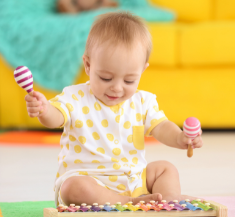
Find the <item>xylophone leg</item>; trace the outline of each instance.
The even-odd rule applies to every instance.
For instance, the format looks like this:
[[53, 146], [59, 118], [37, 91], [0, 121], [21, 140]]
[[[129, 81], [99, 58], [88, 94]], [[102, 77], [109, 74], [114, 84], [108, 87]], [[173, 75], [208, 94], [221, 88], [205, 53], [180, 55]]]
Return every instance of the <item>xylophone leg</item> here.
[[43, 212], [43, 216], [46, 217], [58, 217], [58, 210], [53, 208], [44, 208]]
[[228, 208], [225, 206], [221, 204], [217, 203], [213, 201], [207, 201], [205, 202], [209, 202], [211, 207], [213, 207], [216, 211], [216, 217], [228, 217]]

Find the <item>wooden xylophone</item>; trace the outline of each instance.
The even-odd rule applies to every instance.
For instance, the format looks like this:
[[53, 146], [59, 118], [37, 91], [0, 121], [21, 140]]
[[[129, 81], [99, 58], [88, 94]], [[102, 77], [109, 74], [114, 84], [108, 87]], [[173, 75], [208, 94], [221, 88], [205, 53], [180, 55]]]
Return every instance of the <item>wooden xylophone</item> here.
[[135, 205], [132, 205], [132, 202], [128, 202], [127, 204], [123, 205], [119, 202], [114, 205], [110, 205], [110, 203], [106, 203], [105, 205], [99, 205], [95, 202], [92, 206], [84, 203], [79, 206], [74, 206], [76, 205], [71, 203], [69, 207], [60, 205], [56, 208], [44, 208], [44, 217], [85, 217], [104, 216], [115, 215], [115, 217], [125, 217], [133, 215], [140, 217], [151, 216], [187, 217], [196, 216], [202, 216], [207, 217], [211, 216], [218, 217], [228, 217], [227, 211], [227, 207], [221, 204], [217, 203], [213, 201], [205, 201], [201, 202], [200, 199], [195, 200], [190, 202], [188, 199], [178, 202], [177, 200], [171, 201], [167, 204], [165, 200], [163, 200], [159, 203], [154, 201], [149, 201], [151, 202], [145, 204], [145, 202], [141, 201]]

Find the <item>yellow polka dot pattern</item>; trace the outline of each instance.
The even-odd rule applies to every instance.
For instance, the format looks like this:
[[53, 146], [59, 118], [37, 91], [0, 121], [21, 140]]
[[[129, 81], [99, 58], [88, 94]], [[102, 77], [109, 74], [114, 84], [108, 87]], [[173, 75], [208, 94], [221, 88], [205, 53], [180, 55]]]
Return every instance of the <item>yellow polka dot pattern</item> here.
[[135, 105], [133, 101], [132, 103], [131, 101], [130, 106], [132, 109], [135, 109]]
[[110, 109], [116, 114], [118, 114], [119, 110], [119, 106], [117, 105], [110, 107]]
[[157, 112], [159, 112], [159, 110], [158, 106], [154, 105], [156, 106], [153, 106], [154, 110]]
[[141, 98], [141, 102], [143, 105], [145, 101], [143, 97]]
[[82, 121], [77, 119], [75, 122], [75, 127], [77, 128], [81, 128], [83, 126], [83, 122]]
[[83, 136], [79, 136], [79, 138], [78, 139], [81, 144], [85, 144], [86, 142], [86, 138]]
[[[68, 101], [65, 102], [67, 116], [69, 124], [65, 125], [65, 133], [61, 135], [68, 138], [62, 138], [61, 153], [58, 158], [59, 163], [63, 168], [56, 173], [57, 178], [65, 174], [68, 169], [81, 168], [82, 172], [77, 169], [76, 173], [82, 175], [91, 175], [91, 170], [87, 171], [82, 171], [91, 166], [98, 174], [104, 174], [110, 169], [110, 165], [107, 161], [112, 162], [111, 169], [113, 171], [112, 175], [108, 174], [105, 185], [107, 189], [112, 186], [112, 190], [121, 191], [122, 195], [127, 194], [131, 196], [132, 190], [122, 181], [124, 177], [118, 176], [129, 176], [129, 183], [137, 183], [137, 178], [131, 176], [137, 171], [138, 165], [143, 162], [140, 154], [142, 149], [136, 147], [137, 138], [135, 134], [142, 135], [142, 130], [138, 130], [143, 128], [143, 133], [150, 128], [145, 129], [151, 125], [155, 125], [159, 115], [153, 111], [159, 112], [157, 104], [149, 103], [148, 98], [145, 98], [145, 93], [138, 93], [138, 102], [134, 99], [123, 104], [123, 109], [121, 103], [114, 106], [106, 106], [96, 99], [92, 94], [89, 86], [86, 92], [80, 88], [75, 92], [69, 92], [72, 94], [67, 96], [67, 92], [63, 93], [66, 97], [56, 97], [51, 100], [52, 103], [57, 103], [57, 107], [62, 105], [59, 100], [63, 101], [67, 97]], [[129, 146], [129, 149], [122, 149], [120, 145], [124, 145]], [[68, 117], [67, 109], [71, 113], [72, 119]], [[87, 96], [89, 96], [93, 101], [87, 100]], [[68, 156], [73, 153], [72, 159]], [[70, 126], [72, 130], [68, 134]], [[120, 129], [121, 135], [117, 135]], [[59, 109], [63, 110], [63, 106]], [[74, 118], [75, 114], [78, 118]], [[149, 114], [147, 114], [149, 108]], [[153, 113], [152, 121], [151, 117]], [[147, 121], [145, 121], [147, 115]], [[112, 185], [109, 185], [111, 181]], [[104, 181], [100, 179], [99, 181]]]
[[117, 115], [115, 119], [115, 120], [118, 124], [120, 121], [120, 115]]
[[71, 112], [75, 109], [73, 107], [70, 103], [66, 103], [66, 107], [68, 108], [69, 112]]
[[93, 121], [89, 119], [86, 121], [87, 126], [91, 128], [92, 126], [93, 128]]
[[83, 115], [84, 114], [88, 114], [89, 112], [89, 107], [85, 106], [82, 108]]
[[97, 147], [97, 152], [99, 152], [103, 154], [105, 154], [105, 150], [103, 148], [99, 147], [98, 149]]
[[75, 165], [76, 164], [81, 163], [84, 163], [79, 159], [78, 159], [74, 160]]
[[82, 150], [81, 146], [77, 145], [74, 146], [74, 150], [76, 153], [80, 153]]
[[84, 92], [81, 90], [79, 90], [78, 93], [81, 97], [84, 97]]
[[126, 190], [126, 186], [122, 184], [119, 184], [117, 187], [118, 190]]
[[63, 162], [63, 166], [66, 168], [67, 168], [67, 164], [64, 160]]
[[119, 160], [115, 158], [112, 157], [111, 160], [113, 162], [119, 162]]
[[114, 162], [113, 167], [115, 170], [119, 170], [121, 167], [121, 165], [115, 163]]
[[112, 151], [113, 154], [117, 156], [121, 154], [121, 149], [118, 148], [114, 148]]
[[93, 160], [92, 163], [99, 163], [101, 162], [97, 160]]
[[98, 169], [105, 169], [106, 167], [102, 165], [101, 165], [96, 168]]
[[100, 138], [99, 134], [97, 132], [93, 132], [92, 135], [95, 140], [99, 140]]
[[104, 121], [103, 119], [101, 123], [102, 125], [102, 126], [106, 128], [107, 126], [108, 128], [108, 122], [105, 118]]
[[136, 157], [135, 156], [132, 160], [132, 161], [134, 164], [138, 164], [138, 158]]
[[75, 94], [72, 94], [72, 98], [77, 101], [78, 101], [78, 99]]
[[137, 154], [137, 151], [136, 150], [133, 150], [129, 151], [129, 153], [130, 155]]
[[136, 119], [138, 122], [142, 120], [142, 115], [139, 113], [136, 114]]
[[127, 141], [130, 143], [134, 142], [133, 141], [133, 135], [129, 135], [127, 138]]
[[79, 175], [87, 175], [89, 174], [85, 171], [81, 171], [80, 170]]
[[116, 182], [118, 180], [118, 176], [109, 176], [109, 180], [112, 182]]
[[128, 159], [125, 157], [121, 159], [123, 162], [128, 162]]
[[130, 121], [126, 121], [123, 126], [125, 129], [129, 129], [131, 126], [131, 125]]
[[107, 137], [109, 141], [113, 141], [114, 140], [114, 136], [111, 134], [106, 134]]
[[69, 140], [73, 142], [74, 141], [76, 141], [76, 138], [74, 136], [70, 135], [69, 136]]
[[102, 110], [101, 109], [101, 108], [100, 104], [96, 102], [94, 105], [94, 108], [98, 111]]

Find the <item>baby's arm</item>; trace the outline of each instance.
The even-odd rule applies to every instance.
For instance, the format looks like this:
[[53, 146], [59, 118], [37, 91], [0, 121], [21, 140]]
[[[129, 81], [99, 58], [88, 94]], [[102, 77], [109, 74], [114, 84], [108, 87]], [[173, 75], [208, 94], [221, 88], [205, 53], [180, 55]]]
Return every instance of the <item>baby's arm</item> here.
[[34, 91], [33, 94], [33, 96], [28, 95], [27, 94], [25, 98], [28, 114], [31, 117], [38, 117], [38, 119], [45, 127], [52, 128], [56, 128], [62, 126], [64, 122], [64, 117], [63, 115], [58, 109], [51, 105], [44, 95], [42, 93]]
[[[181, 149], [187, 149], [189, 143], [190, 145], [191, 143], [191, 139], [186, 136], [185, 135], [183, 131], [175, 124], [172, 122], [168, 120], [164, 120], [166, 121], [163, 121], [154, 128], [153, 129], [151, 132], [152, 136], [162, 143], [168, 146]], [[201, 134], [202, 132], [199, 133], [199, 134], [193, 141], [192, 147], [194, 148], [198, 148], [202, 147], [202, 143]]]

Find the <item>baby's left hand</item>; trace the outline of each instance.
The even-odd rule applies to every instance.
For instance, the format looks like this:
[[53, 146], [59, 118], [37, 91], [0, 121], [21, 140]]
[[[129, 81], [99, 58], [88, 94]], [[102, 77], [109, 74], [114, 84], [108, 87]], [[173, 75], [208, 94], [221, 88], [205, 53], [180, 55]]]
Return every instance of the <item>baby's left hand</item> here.
[[193, 139], [193, 140], [192, 142], [192, 138], [190, 138], [185, 135], [183, 131], [182, 132], [178, 134], [177, 139], [177, 143], [179, 146], [179, 148], [183, 149], [187, 149], [189, 144], [191, 144], [193, 149], [196, 148], [201, 148], [203, 146], [203, 142], [201, 137], [202, 131], [203, 130], [201, 130], [198, 135], [198, 136]]

